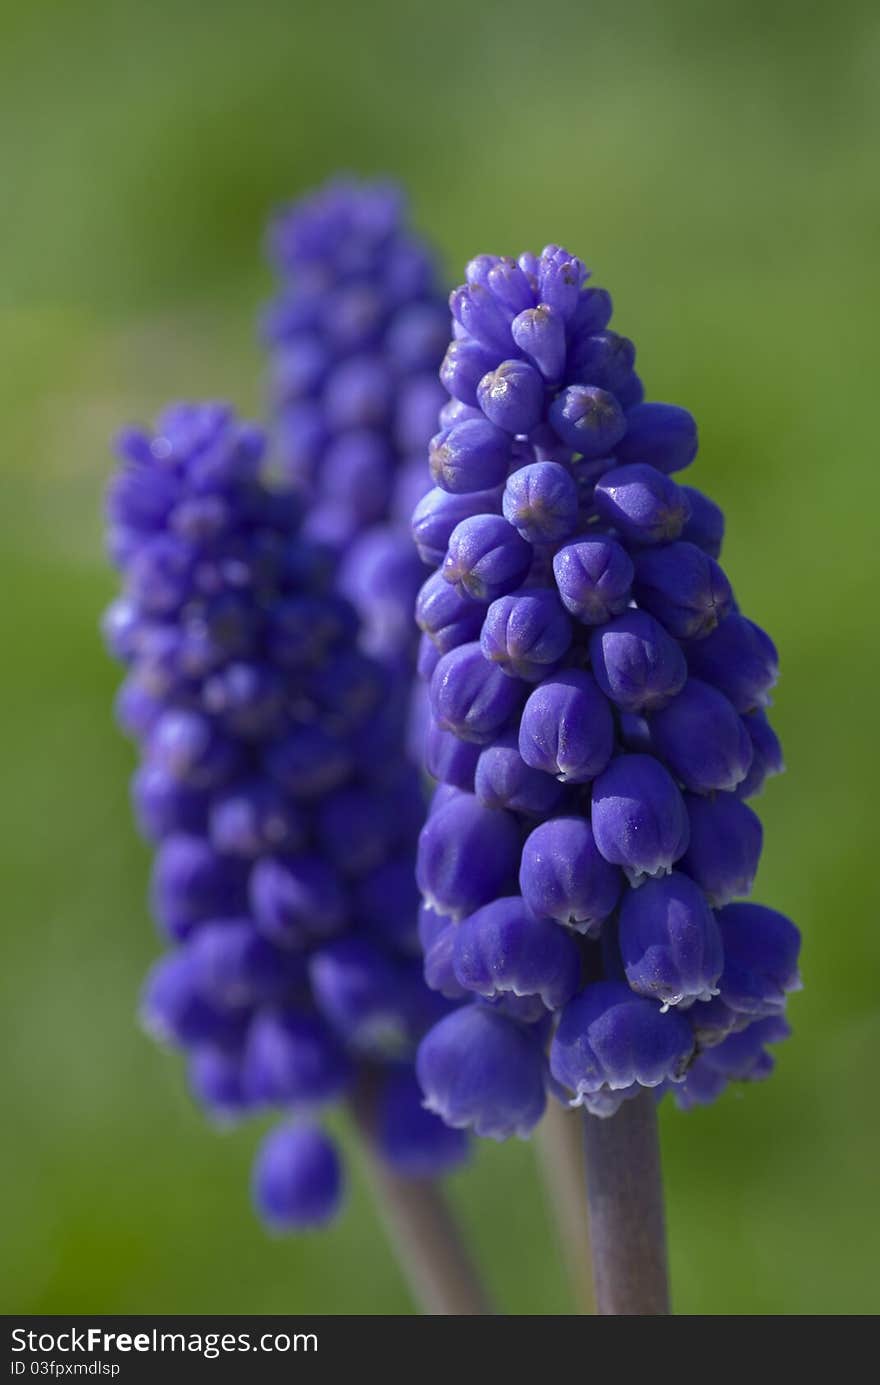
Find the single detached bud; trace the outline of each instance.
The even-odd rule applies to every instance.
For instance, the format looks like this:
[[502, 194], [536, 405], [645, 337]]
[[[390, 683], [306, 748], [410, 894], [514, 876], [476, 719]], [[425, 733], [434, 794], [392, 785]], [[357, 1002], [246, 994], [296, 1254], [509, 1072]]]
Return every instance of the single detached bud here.
[[469, 914], [505, 892], [515, 878], [519, 857], [520, 839], [515, 820], [510, 814], [488, 808], [472, 795], [456, 793], [446, 804], [431, 814], [419, 837], [417, 877], [422, 894], [432, 908], [456, 918]]
[[495, 515], [479, 515], [461, 521], [452, 532], [442, 572], [444, 578], [474, 600], [486, 604], [518, 587], [528, 573], [532, 558], [531, 547], [503, 517]]
[[263, 1142], [253, 1171], [253, 1199], [259, 1215], [271, 1229], [276, 1231], [305, 1230], [323, 1226], [337, 1214], [342, 1194], [342, 1170], [334, 1146], [320, 1130], [312, 1126], [288, 1123], [272, 1131]]
[[689, 504], [682, 490], [667, 476], [644, 463], [622, 466], [617, 466], [597, 483], [595, 491], [595, 504], [602, 518], [617, 529], [630, 543], [646, 545], [662, 543], [678, 538], [689, 515]]
[[626, 419], [620, 405], [612, 393], [592, 386], [572, 385], [561, 391], [550, 406], [549, 420], [560, 439], [581, 455], [590, 458], [611, 454], [626, 432]]
[[570, 613], [585, 625], [600, 625], [625, 611], [630, 599], [634, 569], [629, 555], [614, 539], [601, 535], [574, 540], [558, 550], [553, 560], [553, 572], [562, 603]]
[[639, 403], [627, 411], [626, 418], [626, 434], [617, 447], [618, 459], [624, 463], [645, 463], [667, 474], [682, 470], [690, 464], [696, 455], [698, 444], [696, 422], [688, 411], [678, 406], [660, 403]]
[[603, 981], [589, 985], [566, 1005], [550, 1048], [550, 1069], [555, 1079], [575, 1093], [576, 1103], [606, 1087], [613, 1091], [626, 1089], [634, 1083], [653, 1088], [682, 1074], [694, 1047], [691, 1026], [681, 1011], [674, 1009], [665, 1012], [656, 1002], [635, 994], [621, 982]]
[[567, 468], [555, 462], [546, 461], [529, 464], [512, 473], [507, 480], [503, 495], [502, 506], [504, 518], [515, 527], [522, 537], [531, 543], [556, 542], [571, 535], [577, 528], [579, 498], [576, 482]]
[[752, 744], [746, 727], [724, 695], [706, 683], [690, 677], [684, 687], [668, 705], [650, 716], [651, 748], [686, 788], [696, 793], [710, 793], [716, 790], [734, 791], [748, 773], [753, 757]]
[[718, 793], [708, 797], [687, 794], [685, 801], [690, 825], [689, 844], [680, 865], [698, 884], [714, 907], [720, 907], [733, 899], [750, 894], [760, 858], [763, 834], [760, 820], [748, 806], [732, 793]]
[[690, 833], [688, 813], [680, 792], [666, 769], [652, 755], [619, 755], [593, 783], [591, 821], [596, 844], [606, 861], [621, 866], [632, 881], [667, 873], [686, 850]]
[[611, 711], [594, 678], [586, 671], [574, 669], [545, 679], [529, 696], [522, 713], [519, 735], [519, 751], [526, 763], [567, 783], [587, 783], [602, 771], [608, 763], [613, 749], [614, 729]]
[[550, 918], [581, 933], [596, 935], [601, 924], [613, 911], [617, 903], [622, 883], [620, 872], [601, 855], [595, 843], [590, 822], [586, 818], [566, 816], [554, 818], [542, 823], [531, 832], [523, 847], [519, 878], [523, 898], [536, 916]]
[[619, 915], [619, 944], [628, 983], [633, 990], [668, 1005], [677, 1005], [686, 1001], [705, 1001], [714, 996], [723, 965], [723, 949], [718, 925], [701, 891], [689, 878], [677, 870], [670, 875], [645, 882], [641, 887], [625, 891]]
[[516, 996], [539, 996], [547, 1010], [557, 1010], [570, 999], [578, 987], [581, 967], [580, 953], [572, 937], [546, 918], [537, 918], [519, 895], [497, 899], [468, 917], [456, 928], [453, 957], [456, 978], [463, 987], [490, 1001], [510, 993]]
[[494, 601], [486, 613], [480, 637], [480, 645], [485, 658], [512, 676], [531, 683], [539, 682], [561, 662], [572, 641], [571, 623], [554, 590], [532, 588], [516, 594], [504, 596]]
[[[561, 801], [565, 793], [563, 784], [543, 771], [533, 768], [524, 761], [519, 751], [517, 733], [512, 730], [503, 733], [491, 744], [480, 751], [471, 784], [457, 784], [462, 788], [472, 788], [480, 800], [490, 808], [502, 808], [529, 816], [545, 816], [551, 813]], [[463, 748], [476, 749], [452, 738], [455, 744]], [[426, 768], [430, 769], [430, 757], [426, 755]], [[445, 775], [434, 775], [451, 783]]]
[[526, 1137], [542, 1117], [546, 1102], [544, 1087], [544, 1054], [539, 1036], [480, 1003], [457, 1009], [440, 1021], [422, 1040], [417, 1053], [416, 1070], [427, 1108], [453, 1128], [471, 1128], [479, 1135], [500, 1141], [515, 1135]]
[[640, 610], [629, 610], [593, 631], [589, 644], [591, 664], [597, 683], [607, 697], [624, 711], [645, 712], [661, 708], [684, 688], [687, 677], [687, 664], [679, 646], [652, 616]]
[[693, 544], [682, 541], [638, 554], [635, 560], [634, 594], [641, 608], [650, 611], [672, 635], [679, 639], [701, 639], [709, 635], [730, 612], [733, 598], [729, 582], [716, 562]]

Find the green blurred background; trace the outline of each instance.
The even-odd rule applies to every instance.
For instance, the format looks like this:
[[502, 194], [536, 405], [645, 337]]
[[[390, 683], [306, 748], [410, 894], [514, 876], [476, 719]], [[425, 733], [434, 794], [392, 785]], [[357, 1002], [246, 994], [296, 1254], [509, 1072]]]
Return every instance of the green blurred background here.
[[[650, 395], [687, 404], [701, 422], [702, 452], [692, 474], [728, 511], [726, 562], [744, 606], [778, 639], [784, 672], [775, 711], [790, 770], [760, 801], [767, 843], [757, 894], [792, 915], [804, 929], [806, 990], [791, 1005], [796, 1037], [780, 1050], [776, 1078], [687, 1117], [664, 1109], [663, 1128], [676, 1308], [685, 1313], [866, 1313], [877, 1311], [880, 1141], [875, 1079], [880, 1032], [877, 825], [877, 342], [880, 17], [874, 4], [804, 5], [801, 0], [562, 1], [353, 5], [213, 0], [5, 0], [0, 9], [0, 392], [2, 448], [2, 869], [6, 922], [0, 1018], [5, 1034], [2, 1309], [6, 1312], [408, 1312], [410, 1303], [358, 1180], [345, 1219], [325, 1236], [268, 1241], [249, 1211], [246, 1182], [255, 1128], [217, 1136], [188, 1102], [179, 1065], [138, 1034], [133, 1015], [141, 975], [158, 946], [144, 903], [148, 858], [130, 823], [126, 793], [132, 755], [109, 721], [117, 674], [99, 647], [97, 618], [113, 587], [100, 550], [100, 502], [112, 430], [172, 396], [227, 393], [246, 409], [260, 408], [260, 358], [251, 337], [255, 310], [270, 288], [258, 241], [269, 208], [340, 168], [397, 175], [410, 186], [417, 223], [436, 240], [452, 280], [471, 253], [566, 243], [616, 295], [616, 326], [636, 339]], [[488, 1146], [452, 1187], [492, 1282], [512, 1313], [569, 1311], [527, 1145]]]

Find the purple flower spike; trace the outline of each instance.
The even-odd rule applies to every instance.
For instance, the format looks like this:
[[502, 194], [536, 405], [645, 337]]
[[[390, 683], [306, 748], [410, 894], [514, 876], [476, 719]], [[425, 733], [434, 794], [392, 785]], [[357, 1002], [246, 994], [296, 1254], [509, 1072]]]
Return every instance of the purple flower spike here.
[[253, 1173], [253, 1198], [260, 1217], [275, 1231], [304, 1230], [322, 1227], [336, 1215], [342, 1195], [342, 1170], [334, 1146], [317, 1127], [289, 1123], [271, 1132], [262, 1145]]
[[[646, 400], [633, 342], [610, 326], [612, 302], [605, 289], [587, 287], [584, 263], [553, 243], [539, 255], [476, 256], [451, 300], [455, 320], [442, 378], [452, 398], [441, 409], [430, 459], [436, 486], [417, 506], [412, 529], [422, 558], [434, 571], [419, 602], [419, 621], [447, 651], [442, 655], [423, 637], [418, 668], [430, 685], [431, 719], [424, 740], [426, 766], [439, 783], [420, 852], [419, 882], [425, 904], [443, 911], [442, 925], [422, 930], [426, 977], [441, 994], [456, 1002], [464, 985], [481, 995], [481, 1006], [448, 1022], [455, 1040], [474, 1026], [473, 1042], [439, 1049], [448, 1066], [421, 1073], [426, 1092], [447, 1120], [476, 1126], [499, 1097], [486, 1016], [532, 1031], [551, 1046], [555, 1092], [606, 1118], [649, 1086], [687, 1107], [716, 1098], [730, 1080], [765, 1077], [773, 1063], [759, 1035], [739, 1044], [740, 1034], [771, 990], [765, 971], [737, 972], [712, 910], [751, 888], [761, 846], [760, 823], [745, 803], [782, 765], [781, 749], [764, 712], [776, 674], [776, 652], [767, 636], [738, 612], [728, 579], [717, 562], [724, 535], [724, 514], [706, 495], [673, 479], [697, 454], [697, 426], [686, 409]], [[563, 938], [577, 953], [588, 988], [565, 1003], [543, 983], [557, 974], [529, 949], [541, 939]], [[178, 650], [157, 650], [156, 680], [177, 677]], [[443, 596], [436, 574], [471, 605]], [[150, 722], [150, 708], [135, 709], [134, 721]], [[705, 1056], [723, 1053], [715, 1069]]]
[[519, 878], [520, 890], [525, 901], [536, 915], [553, 919], [581, 933], [596, 935], [603, 921], [613, 912], [619, 898], [622, 882], [621, 873], [601, 855], [596, 845], [589, 820], [577, 817], [558, 817], [542, 823], [531, 832], [523, 848]]
[[609, 980], [589, 985], [565, 1007], [550, 1049], [550, 1068], [555, 1079], [575, 1092], [575, 1105], [604, 1088], [614, 1091], [627, 1089], [634, 1083], [651, 1088], [682, 1075], [694, 1047], [690, 1023], [678, 1009], [665, 1012], [655, 1002], [633, 993], [627, 985]]
[[519, 751], [526, 763], [567, 783], [587, 783], [606, 767], [613, 751], [614, 729], [611, 711], [594, 678], [585, 671], [575, 669], [547, 678], [530, 694], [523, 710], [519, 734]]
[[621, 709], [630, 712], [646, 712], [663, 707], [684, 687], [687, 676], [687, 666], [680, 648], [652, 616], [640, 610], [630, 610], [595, 629], [590, 639], [590, 657], [595, 678], [605, 695]]
[[510, 993], [516, 996], [538, 996], [549, 1011], [560, 1009], [578, 988], [581, 966], [580, 954], [573, 938], [547, 919], [536, 918], [520, 895], [495, 900], [467, 918], [455, 930], [453, 957], [456, 978], [463, 987], [490, 1001]]
[[484, 1005], [478, 1004], [458, 1008], [432, 1028], [420, 1044], [415, 1065], [427, 1108], [455, 1129], [472, 1128], [476, 1134], [497, 1140], [528, 1135], [543, 1115], [545, 1104], [543, 1051], [539, 1037]]
[[690, 834], [688, 814], [684, 801], [672, 778], [660, 763], [649, 755], [619, 755], [594, 782], [592, 788], [592, 825], [597, 847], [606, 860], [622, 867], [631, 880], [667, 873], [686, 850]]
[[628, 982], [633, 990], [670, 1006], [693, 1000], [706, 1001], [715, 995], [724, 960], [721, 936], [714, 917], [699, 887], [679, 871], [668, 876], [648, 881], [637, 889], [625, 892], [619, 915], [619, 944]]

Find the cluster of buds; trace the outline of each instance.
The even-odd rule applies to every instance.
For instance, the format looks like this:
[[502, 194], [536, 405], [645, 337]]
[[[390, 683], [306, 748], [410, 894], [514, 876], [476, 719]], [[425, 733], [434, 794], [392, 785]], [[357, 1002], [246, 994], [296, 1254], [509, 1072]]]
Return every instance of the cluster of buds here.
[[748, 802], [782, 766], [780, 748], [765, 711], [778, 669], [770, 637], [740, 612], [719, 561], [724, 525], [720, 509], [702, 493], [673, 479], [697, 454], [697, 426], [685, 408], [644, 401], [632, 342], [610, 330], [611, 300], [569, 252], [551, 244], [538, 256], [476, 258], [450, 299], [454, 331], [440, 373], [449, 395], [429, 451], [433, 488], [418, 503], [411, 522], [418, 553], [432, 571], [417, 596], [421, 674], [429, 684], [430, 716], [424, 751], [426, 768], [439, 783], [417, 851], [426, 980], [459, 1005], [422, 1040], [416, 1066], [428, 1106], [451, 1125], [496, 1138], [527, 1134], [542, 1115], [547, 1090], [604, 1117], [644, 1088], [673, 1091], [681, 1106], [713, 1100], [730, 1080], [763, 1078], [773, 1066], [765, 1045], [786, 1035], [785, 996], [798, 985], [798, 931], [784, 915], [748, 901], [762, 844], [761, 824]]
[[151, 903], [169, 949], [148, 977], [142, 1000], [143, 1023], [156, 1037], [185, 1051], [193, 1091], [209, 1113], [223, 1122], [270, 1107], [294, 1116], [271, 1133], [256, 1160], [255, 1201], [268, 1222], [276, 1227], [320, 1225], [337, 1207], [342, 1182], [338, 1155], [312, 1114], [370, 1084], [378, 1152], [395, 1171], [422, 1178], [458, 1164], [466, 1151], [463, 1137], [423, 1110], [413, 1068], [415, 1042], [448, 1007], [421, 979], [412, 857], [423, 810], [419, 779], [404, 754], [405, 711], [388, 668], [360, 647], [360, 617], [338, 588], [333, 554], [303, 533], [302, 499], [264, 479], [264, 435], [222, 405], [177, 405], [163, 413], [153, 431], [128, 430], [119, 440], [121, 463], [108, 496], [110, 550], [124, 584], [104, 623], [109, 647], [128, 669], [117, 703], [119, 720], [141, 749], [132, 795], [138, 824], [156, 849]]
[[448, 309], [437, 289], [434, 262], [424, 243], [406, 228], [404, 199], [398, 187], [338, 180], [281, 212], [269, 228], [269, 255], [283, 286], [263, 318], [263, 334], [272, 356], [271, 402], [276, 421], [278, 461], [282, 472], [310, 499], [304, 530], [343, 553], [339, 582], [362, 617], [366, 647], [387, 661], [402, 655], [407, 671], [414, 640], [412, 604], [422, 576], [408, 533], [412, 508], [427, 488], [423, 456], [445, 397], [437, 376], [448, 336]]

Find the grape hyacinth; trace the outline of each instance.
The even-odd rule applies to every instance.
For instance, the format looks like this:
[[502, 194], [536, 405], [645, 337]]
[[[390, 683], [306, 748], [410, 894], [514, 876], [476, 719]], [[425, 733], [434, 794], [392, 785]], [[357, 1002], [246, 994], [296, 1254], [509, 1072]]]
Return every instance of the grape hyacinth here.
[[340, 583], [362, 617], [366, 647], [386, 660], [409, 655], [413, 641], [412, 605], [422, 572], [409, 537], [409, 514], [429, 485], [423, 456], [445, 396], [436, 375], [446, 347], [448, 313], [428, 247], [406, 227], [406, 201], [397, 186], [337, 179], [278, 213], [269, 228], [269, 257], [282, 282], [280, 292], [263, 317], [263, 335], [271, 354], [271, 402], [277, 425], [278, 462], [285, 476], [310, 497], [304, 532], [342, 552]]
[[568, 251], [553, 245], [518, 260], [482, 255], [468, 263], [465, 283], [451, 294], [452, 336], [439, 374], [448, 394], [428, 455], [434, 487], [417, 505], [412, 523], [415, 545], [428, 569], [415, 608], [423, 639], [419, 666], [431, 699], [423, 757], [439, 785], [418, 845], [418, 880], [431, 927], [422, 929], [427, 982], [446, 996], [471, 998], [436, 1023], [420, 1044], [416, 1066], [427, 1106], [452, 1126], [499, 1139], [528, 1134], [541, 1117], [547, 1093], [606, 1118], [644, 1090], [671, 1091], [682, 1108], [713, 1100], [732, 1081], [762, 1079], [773, 1065], [766, 1046], [786, 1036], [785, 997], [798, 986], [798, 932], [784, 916], [748, 901], [762, 845], [760, 822], [748, 802], [782, 766], [779, 744], [765, 716], [778, 664], [772, 640], [740, 612], [720, 564], [724, 517], [712, 501], [677, 479], [698, 452], [696, 422], [683, 407], [645, 401], [632, 343], [609, 327], [612, 300]]
[[139, 744], [140, 762], [131, 789], [140, 830], [155, 847], [151, 903], [168, 949], [148, 976], [142, 1000], [142, 1022], [155, 1037], [184, 1051], [195, 1097], [221, 1123], [269, 1108], [287, 1114], [259, 1153], [253, 1179], [256, 1204], [270, 1227], [305, 1227], [323, 1224], [338, 1208], [344, 1178], [336, 1151], [316, 1121], [322, 1111], [368, 1079], [376, 1095], [376, 1143], [389, 1169], [409, 1176], [428, 1177], [459, 1164], [465, 1153], [464, 1138], [422, 1109], [412, 1060], [419, 1035], [453, 1005], [424, 986], [418, 954], [417, 905], [411, 862], [423, 810], [417, 772], [406, 759], [400, 701], [388, 697], [389, 670], [360, 647], [360, 618], [338, 588], [333, 555], [302, 532], [302, 501], [290, 491], [271, 487], [263, 477], [264, 435], [221, 404], [182, 405], [163, 412], [154, 430], [130, 429], [119, 438], [120, 468], [108, 491], [109, 547], [122, 576], [122, 593], [107, 613], [105, 631], [110, 649], [127, 668], [117, 705], [120, 724]]

